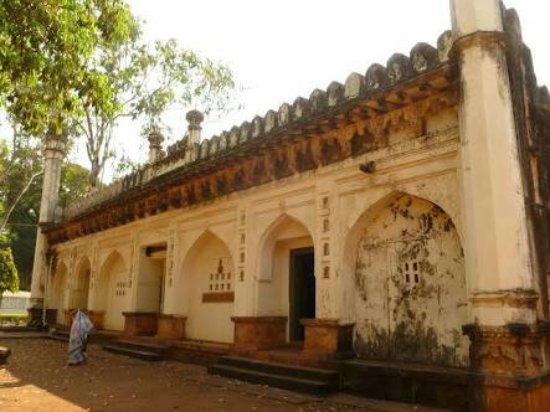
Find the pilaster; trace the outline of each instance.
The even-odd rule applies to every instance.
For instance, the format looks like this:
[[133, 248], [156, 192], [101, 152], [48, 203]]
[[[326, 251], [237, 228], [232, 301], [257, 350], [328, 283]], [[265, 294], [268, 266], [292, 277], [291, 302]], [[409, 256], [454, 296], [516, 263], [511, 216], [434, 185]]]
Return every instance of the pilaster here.
[[451, 54], [459, 63], [461, 92], [459, 104], [461, 197], [464, 222], [464, 249], [469, 295], [472, 306], [472, 323], [463, 327], [463, 331], [470, 337], [470, 366], [480, 376], [475, 388], [476, 410], [497, 411], [503, 410], [542, 411], [550, 400], [550, 385], [543, 383], [548, 380], [548, 327], [537, 322], [536, 306], [539, 299], [534, 271], [518, 145], [506, 51], [507, 43], [503, 28], [501, 2], [497, 0], [451, 0], [454, 41]]
[[[527, 303], [535, 288], [530, 253], [525, 204], [507, 65], [500, 2], [496, 0], [451, 0], [455, 40], [452, 51], [459, 61], [461, 92], [459, 115], [461, 146], [460, 152], [462, 189], [462, 208], [465, 224], [465, 252], [466, 268], [474, 319], [481, 325], [498, 326], [513, 322], [535, 322], [535, 312]], [[514, 299], [514, 305], [505, 297], [511, 294], [527, 298]]]

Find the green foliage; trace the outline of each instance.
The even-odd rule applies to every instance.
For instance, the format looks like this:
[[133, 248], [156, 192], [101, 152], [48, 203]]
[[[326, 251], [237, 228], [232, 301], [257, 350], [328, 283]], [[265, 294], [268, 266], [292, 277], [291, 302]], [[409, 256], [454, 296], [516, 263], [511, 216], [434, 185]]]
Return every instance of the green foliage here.
[[67, 163], [63, 166], [61, 174], [60, 197], [60, 202], [62, 206], [64, 206], [81, 198], [84, 194], [88, 192], [89, 186], [89, 170], [77, 164], [71, 163]]
[[28, 319], [28, 314], [6, 313], [7, 314], [2, 313], [1, 315], [0, 313], [0, 325], [23, 325], [27, 323]]
[[231, 100], [231, 92], [235, 87], [231, 71], [225, 66], [203, 58], [191, 51], [183, 49], [173, 40], [146, 45], [141, 42], [139, 36], [130, 38], [128, 42], [110, 45], [98, 49], [94, 59], [90, 59], [80, 96], [81, 100], [81, 115], [75, 118], [72, 130], [78, 135], [85, 137], [88, 157], [91, 163], [91, 172], [90, 181], [92, 186], [97, 185], [99, 176], [109, 158], [113, 156], [111, 149], [112, 133], [118, 119], [128, 117], [141, 122], [145, 133], [153, 129], [157, 130], [163, 127], [162, 116], [170, 107], [199, 107], [206, 112], [225, 109]]
[[17, 292], [19, 288], [19, 282], [18, 273], [15, 265], [11, 248], [4, 243], [0, 245], [0, 295], [3, 291], [8, 290], [12, 292]]
[[[32, 137], [24, 133], [21, 128], [13, 127], [13, 133], [10, 142], [0, 140], [0, 221], [5, 231], [9, 236], [8, 240], [11, 247], [19, 274], [21, 287], [27, 289], [30, 285], [30, 281], [39, 215], [42, 189], [42, 158], [40, 140]], [[81, 166], [67, 162], [63, 167], [61, 175], [60, 200], [63, 205], [82, 196], [87, 191], [89, 171]]]
[[123, 0], [10, 0], [0, 2], [0, 105], [4, 105], [7, 109], [24, 128], [36, 136], [43, 135], [46, 130], [52, 127], [59, 133], [67, 127], [67, 119], [72, 117], [78, 109], [78, 97], [80, 87], [83, 83], [88, 59], [92, 58], [98, 45], [110, 46], [121, 42], [133, 35], [137, 27], [128, 7]]

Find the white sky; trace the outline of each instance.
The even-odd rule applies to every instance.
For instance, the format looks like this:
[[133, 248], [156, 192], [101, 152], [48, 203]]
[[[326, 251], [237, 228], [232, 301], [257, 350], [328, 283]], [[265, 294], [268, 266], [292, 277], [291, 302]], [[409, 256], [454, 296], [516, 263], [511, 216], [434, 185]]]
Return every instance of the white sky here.
[[[252, 118], [257, 114], [263, 115], [270, 109], [276, 110], [284, 102], [292, 103], [297, 96], [307, 97], [316, 88], [325, 89], [333, 79], [343, 83], [348, 75], [354, 71], [364, 74], [369, 65], [376, 62], [384, 64], [394, 52], [407, 53], [418, 42], [427, 42], [435, 46], [439, 34], [451, 27], [448, 0], [337, 0], [279, 0], [275, 1], [227, 0], [204, 0], [194, 1], [172, 0], [129, 0], [135, 14], [146, 22], [144, 29], [146, 39], [150, 40], [175, 38], [184, 47], [200, 52], [205, 56], [229, 64], [239, 83], [244, 89], [238, 98], [245, 108], [220, 119], [206, 119], [203, 125], [203, 137], [210, 137]], [[546, 0], [507, 0], [506, 5], [517, 9], [521, 19], [525, 43], [532, 49], [539, 84], [550, 84], [550, 55], [547, 44], [550, 34], [550, 2]], [[139, 127], [128, 122], [120, 124], [117, 134], [119, 145], [133, 148], [129, 154], [138, 155]], [[185, 111], [173, 110], [168, 118], [174, 138], [181, 138], [186, 128]]]

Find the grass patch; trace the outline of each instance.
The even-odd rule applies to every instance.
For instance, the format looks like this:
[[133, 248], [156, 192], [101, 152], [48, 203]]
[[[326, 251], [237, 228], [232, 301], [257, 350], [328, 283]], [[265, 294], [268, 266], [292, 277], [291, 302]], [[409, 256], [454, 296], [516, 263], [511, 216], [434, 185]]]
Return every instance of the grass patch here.
[[18, 325], [27, 324], [28, 314], [12, 313], [0, 313], [0, 325]]

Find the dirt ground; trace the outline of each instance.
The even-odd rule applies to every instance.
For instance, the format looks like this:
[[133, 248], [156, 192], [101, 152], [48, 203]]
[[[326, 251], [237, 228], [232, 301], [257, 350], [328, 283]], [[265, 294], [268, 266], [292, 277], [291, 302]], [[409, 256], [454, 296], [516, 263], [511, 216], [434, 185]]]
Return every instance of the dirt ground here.
[[85, 366], [67, 367], [66, 343], [43, 339], [3, 339], [0, 344], [12, 348], [12, 354], [7, 365], [0, 366], [0, 410], [4, 412], [11, 411], [50, 411], [61, 412], [89, 410], [94, 411], [247, 411], [353, 411], [372, 409], [271, 388], [208, 375], [203, 367], [170, 361], [151, 363], [111, 354], [94, 345], [89, 346], [89, 361]]

